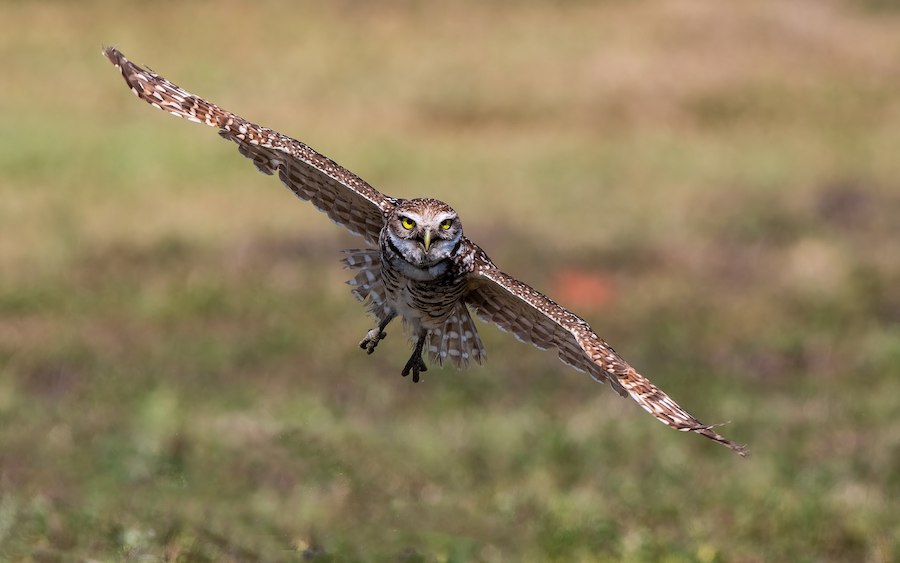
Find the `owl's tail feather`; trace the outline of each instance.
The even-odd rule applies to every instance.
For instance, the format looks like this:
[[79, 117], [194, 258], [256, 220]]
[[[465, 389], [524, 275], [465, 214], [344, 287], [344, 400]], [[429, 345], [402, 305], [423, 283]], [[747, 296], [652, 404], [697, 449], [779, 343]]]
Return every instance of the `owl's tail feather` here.
[[428, 334], [427, 349], [431, 361], [440, 365], [449, 359], [457, 369], [467, 368], [471, 362], [481, 365], [486, 359], [486, 353], [476, 327], [465, 304], [460, 302], [441, 328], [430, 330]]

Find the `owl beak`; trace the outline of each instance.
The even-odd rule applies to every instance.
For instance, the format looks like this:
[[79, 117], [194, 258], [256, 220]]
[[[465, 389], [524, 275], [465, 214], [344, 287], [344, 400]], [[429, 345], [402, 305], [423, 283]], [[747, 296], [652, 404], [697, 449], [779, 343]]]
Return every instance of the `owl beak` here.
[[431, 230], [426, 229], [424, 233], [423, 242], [423, 246], [425, 251], [427, 252], [430, 246], [431, 240]]

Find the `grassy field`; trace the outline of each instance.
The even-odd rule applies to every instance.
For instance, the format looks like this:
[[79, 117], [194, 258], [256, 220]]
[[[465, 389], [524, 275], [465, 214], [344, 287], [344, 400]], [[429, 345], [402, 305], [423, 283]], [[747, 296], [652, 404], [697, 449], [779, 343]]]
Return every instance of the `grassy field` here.
[[[899, 561], [900, 546], [900, 10], [889, 0], [557, 2], [425, 2], [250, 3], [0, 2], [0, 511], [0, 560], [19, 561], [744, 561]], [[747, 460], [697, 436], [673, 432], [607, 388], [483, 324], [489, 365], [464, 372], [433, 368], [417, 386], [398, 376], [409, 349], [396, 327], [372, 357], [355, 347], [371, 323], [345, 286], [339, 250], [360, 244], [250, 165], [209, 129], [180, 121], [135, 100], [100, 52], [107, 43], [219, 105], [306, 141], [393, 196], [436, 196], [457, 208], [469, 234], [501, 267], [572, 307], [624, 356], [693, 413], [751, 449]]]

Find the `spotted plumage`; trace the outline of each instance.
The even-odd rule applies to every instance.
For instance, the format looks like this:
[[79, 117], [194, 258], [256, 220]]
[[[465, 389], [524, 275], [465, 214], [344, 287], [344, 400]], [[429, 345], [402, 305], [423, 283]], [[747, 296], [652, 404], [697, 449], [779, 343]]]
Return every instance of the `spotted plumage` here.
[[448, 361], [458, 368], [484, 362], [486, 355], [470, 312], [540, 349], [556, 349], [561, 361], [608, 384], [622, 396], [629, 396], [656, 418], [674, 429], [698, 433], [746, 456], [746, 448], [727, 439], [693, 417], [624, 360], [580, 318], [531, 287], [500, 271], [481, 248], [464, 236], [458, 215], [448, 204], [429, 198], [406, 200], [386, 196], [355, 175], [301, 142], [250, 122], [184, 90], [156, 74], [131, 63], [117, 49], [109, 48], [103, 53], [117, 67], [134, 94], [151, 105], [179, 117], [218, 128], [221, 136], [237, 144], [239, 152], [250, 159], [261, 172], [277, 176], [296, 196], [311, 203], [338, 224], [364, 238], [370, 247], [345, 251], [344, 265], [357, 272], [349, 282], [354, 296], [365, 304], [378, 323], [359, 344], [370, 354], [386, 335], [386, 326], [399, 316], [413, 340], [413, 352], [402, 371], [416, 382], [427, 368], [423, 355], [438, 365]]

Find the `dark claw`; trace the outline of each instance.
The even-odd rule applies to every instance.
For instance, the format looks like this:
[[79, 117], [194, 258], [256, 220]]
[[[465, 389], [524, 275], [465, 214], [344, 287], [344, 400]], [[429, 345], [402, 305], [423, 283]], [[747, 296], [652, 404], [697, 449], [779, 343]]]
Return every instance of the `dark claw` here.
[[413, 376], [412, 380], [416, 383], [420, 381], [420, 373], [429, 370], [421, 357], [414, 354], [406, 364], [400, 374], [404, 377], [408, 376], [411, 372]]
[[405, 377], [412, 371], [413, 377], [413, 382], [418, 382], [420, 379], [420, 372], [427, 371], [427, 368], [422, 357], [422, 353], [427, 333], [426, 332], [422, 332], [419, 337], [411, 356], [402, 370], [401, 375]]

